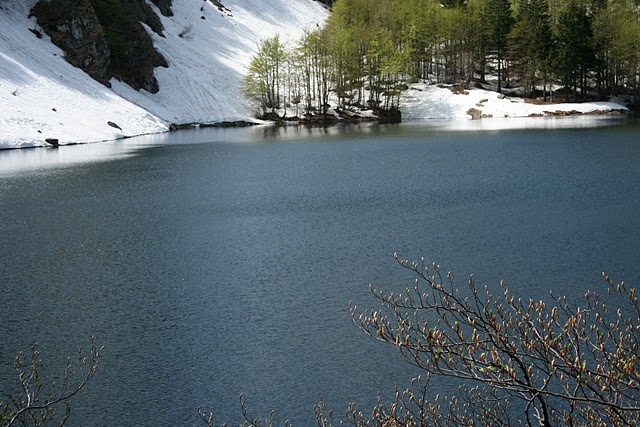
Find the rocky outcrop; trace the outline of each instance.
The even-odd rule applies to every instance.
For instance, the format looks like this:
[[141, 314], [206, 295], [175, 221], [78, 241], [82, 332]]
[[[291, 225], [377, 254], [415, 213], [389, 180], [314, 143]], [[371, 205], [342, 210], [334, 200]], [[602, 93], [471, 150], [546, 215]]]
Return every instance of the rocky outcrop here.
[[[563, 110], [545, 111], [541, 114], [535, 115], [540, 117], [545, 116], [565, 116], [588, 115], [614, 115], [625, 114], [629, 112], [627, 110], [617, 109], [606, 109], [596, 110], [585, 112], [579, 111], [574, 109], [569, 111]], [[533, 114], [528, 116], [533, 118]]]
[[152, 1], [158, 8], [163, 15], [169, 17], [169, 16], [173, 16], [173, 13], [171, 8], [172, 4], [172, 0], [152, 0]]
[[159, 17], [153, 10], [146, 1], [142, 0], [135, 1], [129, 1], [129, 6], [135, 14], [137, 20], [146, 24], [156, 33], [163, 36], [163, 32], [164, 28]]
[[[166, 67], [167, 63], [162, 55], [154, 49], [152, 40], [140, 22], [146, 23], [157, 34], [162, 35], [163, 27], [160, 19], [145, 0], [40, 0], [30, 13], [37, 18], [39, 26], [51, 37], [52, 42], [62, 49], [68, 62], [82, 69], [96, 80], [108, 86], [111, 78], [119, 79], [137, 90], [143, 89], [155, 94], [159, 89], [158, 83], [154, 75], [154, 68], [160, 66]], [[170, 14], [171, 0], [158, 0], [154, 2], [163, 14]]]
[[[491, 118], [494, 116], [491, 114], [483, 114], [482, 110], [475, 108], [471, 108], [467, 110], [467, 115], [471, 116], [472, 120], [476, 120], [484, 118]], [[479, 103], [475, 105], [481, 104], [478, 106], [482, 106], [482, 102], [486, 100], [483, 100]]]
[[471, 108], [467, 110], [467, 114], [471, 116], [472, 119], [475, 120], [480, 119], [482, 116], [482, 111], [476, 108]]
[[37, 17], [39, 26], [49, 35], [53, 43], [64, 51], [66, 60], [73, 65], [82, 69], [94, 79], [108, 86], [110, 58], [111, 54], [102, 25], [100, 23], [90, 0], [78, 0], [69, 2], [57, 1], [36, 4], [31, 13]]
[[220, 1], [221, 0], [208, 0], [216, 7], [217, 7], [220, 12], [225, 13], [230, 13], [231, 11], [223, 5]]

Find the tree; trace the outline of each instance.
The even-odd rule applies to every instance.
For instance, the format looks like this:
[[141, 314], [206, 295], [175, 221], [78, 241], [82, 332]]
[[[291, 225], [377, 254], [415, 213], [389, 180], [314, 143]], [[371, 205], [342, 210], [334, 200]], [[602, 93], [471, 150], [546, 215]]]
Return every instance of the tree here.
[[352, 106], [357, 106], [362, 103], [364, 82], [363, 61], [363, 56], [360, 51], [358, 39], [359, 38], [352, 28], [341, 26], [335, 26], [335, 28], [326, 27], [323, 32], [327, 37], [333, 65], [333, 72], [335, 93], [338, 99], [338, 107], [345, 108]]
[[328, 44], [327, 33], [320, 30], [314, 31], [306, 31], [299, 43], [297, 50], [297, 59], [299, 67], [302, 71], [302, 80], [304, 87], [304, 95], [306, 111], [309, 114], [313, 109], [323, 115], [327, 113], [329, 106], [329, 96], [334, 78], [332, 72], [333, 66], [333, 62]]
[[553, 40], [548, 14], [548, 6], [546, 0], [520, 0], [516, 22], [513, 27], [509, 36], [508, 55], [514, 64], [514, 69], [521, 77], [524, 87], [525, 96], [534, 93], [536, 81], [539, 75], [543, 81], [543, 96], [546, 101], [546, 85], [549, 73]]
[[[410, 388], [396, 394], [396, 400], [388, 406], [379, 404], [369, 417], [351, 407], [350, 416], [354, 425], [399, 426], [462, 425], [507, 426], [523, 423], [528, 426], [575, 426], [636, 425], [640, 420], [640, 304], [633, 289], [628, 289], [623, 282], [616, 285], [603, 273], [607, 286], [604, 296], [592, 291], [585, 292], [583, 306], [574, 305], [565, 297], [554, 298], [554, 304], [548, 305], [543, 301], [524, 300], [513, 295], [502, 281], [497, 296], [488, 287], [480, 288], [470, 277], [466, 293], [454, 286], [450, 273], [443, 276], [439, 266], [398, 260], [399, 264], [417, 275], [414, 286], [398, 294], [388, 293], [371, 288], [374, 297], [381, 303], [382, 309], [359, 311], [353, 305], [351, 312], [353, 322], [371, 337], [396, 347], [408, 362], [423, 371], [423, 375], [413, 380]], [[435, 376], [449, 377], [461, 382], [459, 396], [428, 398], [429, 380]], [[322, 415], [318, 421], [330, 426], [332, 417]]]
[[[62, 381], [57, 387], [55, 383], [47, 389], [42, 382], [42, 376], [44, 369], [40, 353], [35, 344], [32, 346], [30, 358], [21, 352], [15, 358], [14, 365], [20, 381], [20, 392], [16, 395], [11, 395], [6, 402], [0, 401], [0, 426], [9, 427], [14, 425], [31, 426], [45, 426], [52, 423], [62, 426], [69, 418], [71, 409], [70, 400], [80, 392], [93, 377], [96, 373], [103, 347], [97, 347], [92, 336], [89, 352], [85, 354], [80, 346], [75, 364], [68, 358], [64, 371]], [[65, 403], [64, 415], [56, 414], [56, 408]]]
[[286, 52], [283, 44], [280, 41], [278, 34], [273, 37], [262, 41], [259, 46], [258, 51], [253, 57], [249, 66], [248, 73], [244, 80], [243, 88], [243, 92], [248, 98], [256, 100], [261, 108], [263, 117], [276, 115], [282, 104], [281, 92], [285, 75], [284, 69], [286, 62]]
[[587, 9], [576, 0], [571, 0], [560, 13], [556, 29], [556, 48], [554, 53], [557, 74], [562, 78], [566, 91], [573, 88], [573, 100], [577, 100], [577, 90], [580, 86], [582, 99], [586, 97], [587, 74], [593, 68], [595, 61], [595, 54], [592, 42], [593, 35], [590, 16]]
[[429, 0], [415, 0], [417, 1], [407, 2], [399, 1], [395, 3], [395, 15], [402, 23], [398, 29], [397, 36], [401, 44], [405, 46], [404, 50], [407, 50], [410, 56], [410, 63], [407, 64], [407, 70], [411, 78], [425, 78], [428, 64], [425, 60], [427, 52], [429, 38], [427, 32], [427, 26], [431, 23], [423, 17], [432, 9], [428, 6], [433, 3]]
[[489, 48], [489, 51], [495, 55], [497, 63], [497, 73], [498, 81], [497, 90], [500, 94], [505, 75], [503, 61], [505, 56], [509, 33], [513, 24], [513, 17], [511, 11], [511, 6], [509, 0], [486, 0], [484, 7], [481, 12], [482, 19], [481, 24], [484, 29], [484, 40]]
[[[640, 421], [640, 303], [633, 288], [627, 288], [624, 282], [615, 284], [604, 272], [605, 292], [586, 291], [582, 305], [574, 304], [567, 296], [552, 297], [553, 303], [519, 298], [501, 281], [496, 295], [489, 287], [478, 287], [471, 275], [466, 292], [456, 287], [450, 273], [443, 275], [440, 265], [427, 266], [423, 258], [418, 264], [402, 260], [394, 253], [395, 262], [416, 276], [414, 284], [395, 294], [369, 287], [382, 309], [361, 311], [353, 304], [350, 310], [353, 323], [372, 338], [396, 348], [407, 362], [422, 371], [404, 391], [396, 389], [395, 400], [387, 405], [380, 400], [367, 415], [352, 404], [348, 406], [346, 423], [359, 427], [418, 427], [509, 426], [518, 425], [549, 427], [636, 426]], [[460, 384], [456, 396], [430, 395], [429, 382], [435, 377], [445, 377]], [[322, 398], [314, 409], [318, 426], [345, 425], [343, 421], [333, 422], [333, 409], [328, 411]], [[241, 395], [241, 407], [246, 426], [260, 426], [261, 420], [247, 415], [247, 406]], [[213, 415], [198, 410], [199, 415], [206, 425], [214, 426]], [[268, 427], [273, 424], [273, 413], [263, 420]]]
[[615, 95], [634, 95], [636, 103], [640, 92], [639, 88], [640, 58], [640, 12], [633, 1], [617, 0], [609, 3], [608, 7], [600, 9], [594, 17], [593, 24], [593, 31], [599, 68], [599, 77], [598, 81], [605, 86], [600, 88], [604, 94]]

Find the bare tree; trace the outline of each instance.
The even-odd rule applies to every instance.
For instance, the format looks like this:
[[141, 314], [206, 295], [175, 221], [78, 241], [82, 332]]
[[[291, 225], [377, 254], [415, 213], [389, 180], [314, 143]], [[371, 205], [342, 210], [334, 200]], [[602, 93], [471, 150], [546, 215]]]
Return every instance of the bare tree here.
[[[634, 289], [627, 289], [624, 283], [615, 284], [603, 273], [606, 284], [604, 295], [591, 291], [585, 292], [583, 306], [572, 304], [565, 296], [557, 298], [552, 295], [553, 304], [515, 297], [502, 281], [497, 296], [487, 287], [478, 287], [470, 276], [466, 293], [455, 286], [450, 274], [442, 275], [439, 265], [402, 261], [395, 255], [396, 262], [417, 275], [414, 286], [397, 295], [370, 288], [383, 309], [359, 311], [354, 305], [351, 309], [352, 321], [371, 337], [396, 347], [408, 362], [424, 372], [403, 391], [397, 391], [395, 401], [388, 405], [378, 404], [369, 416], [351, 408], [349, 419], [353, 425], [402, 426], [505, 426], [521, 424], [529, 426], [634, 426], [640, 423], [640, 307]], [[457, 395], [445, 398], [428, 394], [429, 382], [433, 376], [450, 377], [461, 384]], [[331, 425], [331, 419], [321, 414], [318, 418], [319, 425]]]
[[[244, 420], [240, 426], [241, 427], [258, 427], [262, 426], [267, 427], [273, 427], [274, 421], [275, 411], [271, 411], [268, 416], [263, 419], [255, 417], [249, 415], [248, 407], [244, 398], [244, 394], [240, 394], [240, 402], [242, 414]], [[198, 408], [197, 413], [199, 418], [207, 427], [215, 427], [215, 421], [214, 414], [211, 412], [207, 413], [203, 412], [201, 408]], [[291, 427], [291, 424], [288, 420], [284, 422], [284, 427]], [[220, 425], [223, 427], [227, 427], [229, 423], [224, 423]]]
[[[322, 399], [314, 409], [318, 426], [351, 425], [359, 427], [429, 426], [440, 427], [467, 426], [506, 427], [517, 425], [548, 427], [627, 426], [640, 425], [640, 305], [634, 289], [615, 283], [604, 273], [604, 292], [586, 291], [582, 304], [574, 304], [566, 296], [556, 297], [551, 294], [551, 305], [539, 300], [517, 298], [502, 281], [495, 294], [489, 287], [478, 287], [471, 275], [466, 289], [456, 288], [450, 273], [443, 275], [438, 264], [411, 263], [393, 254], [398, 264], [416, 275], [415, 283], [397, 295], [370, 287], [371, 292], [382, 306], [380, 310], [359, 310], [353, 304], [350, 311], [353, 323], [374, 339], [394, 346], [408, 363], [422, 371], [405, 390], [396, 389], [394, 401], [386, 405], [379, 399], [374, 408], [366, 413], [351, 404], [344, 420], [334, 422], [334, 412], [326, 408]], [[458, 386], [458, 392], [451, 396], [436, 395], [429, 385], [435, 377], [448, 378]], [[241, 400], [247, 427], [258, 425], [258, 420], [246, 416], [246, 404]], [[202, 418], [211, 427], [212, 418]]]
[[[61, 383], [58, 385], [54, 383], [47, 389], [42, 382], [42, 375], [44, 367], [37, 345], [33, 345], [29, 356], [21, 352], [15, 357], [14, 366], [20, 380], [20, 392], [16, 395], [11, 395], [6, 402], [0, 401], [0, 426], [7, 427], [15, 425], [28, 426], [44, 426], [54, 423], [60, 426], [64, 425], [69, 418], [71, 409], [70, 401], [93, 377], [97, 370], [103, 347], [97, 347], [94, 338], [92, 337], [89, 351], [86, 355], [81, 346], [78, 351], [77, 359], [73, 363], [71, 357], [67, 360]], [[56, 408], [64, 404], [64, 414], [56, 414]]]

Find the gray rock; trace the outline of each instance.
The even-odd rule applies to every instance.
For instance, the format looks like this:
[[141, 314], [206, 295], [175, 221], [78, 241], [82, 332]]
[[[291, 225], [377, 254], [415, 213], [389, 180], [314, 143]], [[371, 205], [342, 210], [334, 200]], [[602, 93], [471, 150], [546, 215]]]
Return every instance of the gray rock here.
[[467, 110], [467, 114], [469, 114], [473, 120], [480, 119], [483, 117], [482, 112], [483, 111], [476, 108], [469, 108], [471, 109]]
[[107, 121], [107, 124], [112, 127], [118, 129], [122, 131], [122, 128], [118, 125], [115, 123], [111, 121]]

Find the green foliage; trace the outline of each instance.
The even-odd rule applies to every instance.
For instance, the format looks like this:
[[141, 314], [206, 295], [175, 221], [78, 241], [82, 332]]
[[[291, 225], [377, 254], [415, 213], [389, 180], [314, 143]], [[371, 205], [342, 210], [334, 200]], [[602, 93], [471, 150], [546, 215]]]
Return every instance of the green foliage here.
[[[537, 81], [541, 79], [544, 83], [543, 87], [545, 88], [550, 71], [550, 67], [554, 45], [554, 40], [549, 21], [547, 1], [543, 0], [521, 0], [518, 4], [518, 15], [515, 23], [509, 35], [508, 57], [513, 63], [512, 68], [514, 72], [518, 74], [523, 83], [525, 95], [533, 94]], [[544, 95], [546, 100], [546, 90]]]
[[276, 114], [282, 103], [281, 95], [281, 91], [287, 56], [285, 49], [279, 38], [279, 34], [272, 38], [262, 41], [259, 46], [258, 52], [253, 57], [249, 66], [248, 73], [244, 81], [243, 92], [247, 97], [255, 100], [259, 103], [263, 116], [267, 116], [267, 114]]
[[556, 29], [556, 47], [554, 54], [556, 72], [561, 78], [567, 91], [573, 87], [573, 99], [577, 99], [577, 88], [580, 86], [582, 97], [585, 93], [587, 72], [595, 65], [595, 54], [593, 46], [593, 35], [591, 25], [591, 20], [586, 7], [580, 4], [575, 0], [570, 0], [565, 9], [560, 13]]
[[127, 54], [128, 44], [125, 30], [127, 26], [126, 19], [125, 8], [120, 0], [94, 0], [94, 8], [102, 26], [103, 26], [108, 43], [113, 56], [119, 58]]
[[597, 55], [601, 64], [605, 65], [601, 71], [605, 85], [612, 88], [614, 94], [620, 93], [633, 94], [637, 97], [639, 93], [638, 86], [640, 63], [640, 12], [634, 2], [626, 0], [617, 0], [611, 2], [607, 7], [599, 10], [593, 20], [593, 29]]
[[480, 19], [481, 31], [480, 36], [488, 48], [488, 52], [494, 55], [497, 63], [498, 92], [501, 92], [502, 82], [504, 79], [503, 71], [504, 67], [503, 61], [505, 57], [509, 34], [513, 25], [514, 20], [512, 14], [510, 0], [485, 0], [480, 10]]
[[288, 64], [275, 80], [257, 68], [268, 67], [259, 53], [245, 83], [245, 94], [262, 105], [262, 114], [273, 114], [291, 105], [303, 105], [306, 112], [326, 113], [331, 93], [341, 110], [354, 106], [393, 111], [399, 107], [400, 88], [421, 79], [439, 83], [460, 84], [467, 88], [473, 80], [486, 83], [486, 76], [494, 71], [497, 76], [497, 91], [501, 91], [505, 82], [510, 86], [521, 86], [525, 96], [536, 96], [541, 85], [544, 100], [553, 95], [553, 86], [562, 83], [570, 100], [588, 99], [590, 89], [595, 86], [601, 95], [623, 92], [628, 95], [640, 96], [640, 13], [633, 0], [449, 0], [441, 3], [437, 0], [337, 0], [324, 28], [306, 34], [284, 62]]

